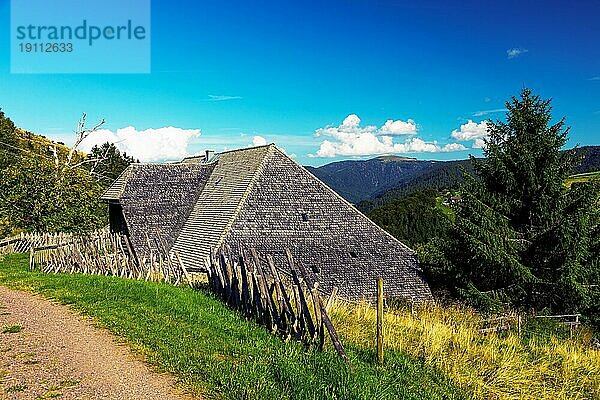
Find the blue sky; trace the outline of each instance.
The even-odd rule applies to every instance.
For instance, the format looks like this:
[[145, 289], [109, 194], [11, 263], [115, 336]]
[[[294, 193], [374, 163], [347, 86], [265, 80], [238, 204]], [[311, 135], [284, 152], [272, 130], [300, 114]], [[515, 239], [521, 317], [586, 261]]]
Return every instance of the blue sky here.
[[72, 132], [82, 111], [86, 111], [91, 122], [103, 117], [108, 122], [99, 138], [117, 139], [124, 148], [146, 160], [175, 157], [212, 148], [216, 151], [273, 141], [303, 164], [318, 165], [345, 158], [368, 158], [380, 153], [395, 153], [425, 159], [457, 159], [481, 152], [478, 140], [485, 134], [485, 118], [501, 118], [505, 100], [527, 86], [544, 97], [552, 97], [555, 117], [565, 116], [572, 129], [570, 145], [600, 145], [600, 4], [596, 1], [559, 2], [547, 1], [508, 1], [491, 3], [478, 1], [346, 1], [292, 2], [276, 1], [186, 2], [152, 1], [151, 48], [151, 74], [10, 74], [10, 1], [0, 0], [0, 49], [0, 108], [22, 128], [70, 143], [73, 139]]

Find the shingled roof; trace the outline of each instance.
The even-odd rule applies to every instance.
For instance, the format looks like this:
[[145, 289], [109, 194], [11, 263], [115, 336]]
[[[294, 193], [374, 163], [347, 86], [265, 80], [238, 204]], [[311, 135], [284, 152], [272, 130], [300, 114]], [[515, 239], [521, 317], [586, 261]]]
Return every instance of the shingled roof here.
[[202, 158], [189, 158], [178, 164], [152, 165], [131, 165], [106, 192], [102, 198], [113, 204], [111, 214], [120, 212], [121, 207], [126, 230], [136, 248], [136, 253], [142, 254], [149, 248], [145, 235], [159, 235], [169, 251], [177, 251], [190, 270], [203, 270], [210, 251], [225, 245], [236, 251], [250, 247], [256, 248], [260, 254], [271, 254], [276, 260], [276, 265], [284, 265], [285, 249], [290, 249], [295, 259], [313, 270], [319, 279], [321, 290], [326, 292], [337, 286], [340, 294], [348, 298], [372, 297], [375, 292], [375, 280], [379, 275], [384, 277], [389, 295], [420, 299], [429, 298], [431, 293], [422, 275], [415, 252], [381, 229], [344, 199], [273, 145], [222, 152], [205, 164]]
[[[132, 164], [126, 169], [104, 194], [101, 198], [110, 203], [111, 226], [114, 220], [123, 220], [137, 255], [141, 256], [147, 253], [149, 249], [148, 237], [153, 239], [150, 246], [154, 249], [164, 246], [169, 249], [177, 237], [193, 207], [199, 194], [208, 180], [214, 165], [188, 164]], [[159, 239], [158, 245], [154, 239]]]

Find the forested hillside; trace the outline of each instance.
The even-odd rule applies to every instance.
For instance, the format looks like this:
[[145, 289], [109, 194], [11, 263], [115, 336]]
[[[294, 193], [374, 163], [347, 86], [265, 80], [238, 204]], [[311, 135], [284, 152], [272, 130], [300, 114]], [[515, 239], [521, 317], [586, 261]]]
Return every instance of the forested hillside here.
[[369, 218], [408, 246], [413, 248], [426, 243], [435, 237], [442, 236], [447, 232], [452, 218], [453, 211], [448, 205], [447, 197], [451, 196], [451, 192], [444, 195], [433, 188], [412, 193], [375, 209], [368, 213]]
[[352, 203], [356, 203], [375, 196], [379, 193], [391, 188], [400, 183], [421, 175], [439, 163], [432, 161], [421, 161], [409, 158], [383, 156], [367, 160], [348, 160], [331, 163], [317, 168], [313, 167], [305, 167], [312, 173], [342, 196]]
[[366, 213], [378, 207], [386, 205], [396, 200], [414, 193], [420, 191], [431, 189], [438, 191], [446, 191], [458, 187], [463, 181], [463, 173], [471, 173], [473, 169], [470, 160], [459, 160], [455, 161], [438, 162], [432, 165], [430, 169], [421, 174], [411, 178], [406, 181], [402, 180], [391, 187], [385, 190], [377, 192], [370, 198], [362, 201], [357, 204], [357, 208]]

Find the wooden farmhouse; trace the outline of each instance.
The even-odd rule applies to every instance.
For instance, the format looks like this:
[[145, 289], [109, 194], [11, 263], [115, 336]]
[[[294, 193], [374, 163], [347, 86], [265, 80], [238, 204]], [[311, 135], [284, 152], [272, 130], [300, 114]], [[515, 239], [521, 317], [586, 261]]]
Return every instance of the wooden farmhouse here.
[[287, 265], [284, 261], [286, 248], [290, 250], [295, 260], [314, 272], [322, 292], [329, 293], [335, 285], [340, 296], [351, 299], [372, 298], [376, 292], [376, 277], [383, 276], [385, 283], [385, 291], [388, 296], [420, 300], [431, 298], [431, 294], [418, 263], [416, 253], [380, 228], [340, 196], [272, 144], [197, 157], [188, 158], [179, 163], [163, 164], [131, 164], [101, 197], [109, 204], [111, 230], [127, 236], [138, 259], [148, 254], [150, 248], [159, 246], [172, 253], [177, 252], [189, 271], [204, 271], [212, 250], [226, 246], [234, 252], [254, 247], [260, 255], [272, 254], [277, 265]]

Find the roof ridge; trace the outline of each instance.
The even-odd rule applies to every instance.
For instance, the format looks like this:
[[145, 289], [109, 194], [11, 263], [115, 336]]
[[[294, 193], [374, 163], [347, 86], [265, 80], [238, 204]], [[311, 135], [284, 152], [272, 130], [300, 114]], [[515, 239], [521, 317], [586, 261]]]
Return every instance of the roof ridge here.
[[275, 143], [270, 143], [268, 144], [256, 146], [246, 147], [236, 149], [228, 150], [217, 153], [218, 154], [225, 154], [237, 152], [241, 152], [251, 150], [253, 150], [265, 147], [276, 147]]
[[[266, 161], [274, 152], [278, 148], [273, 144], [269, 144], [265, 146], [257, 146], [250, 148], [253, 149], [264, 147], [268, 147], [268, 149], [260, 163], [260, 165], [256, 169], [241, 198], [237, 206], [230, 219], [227, 223], [222, 232], [217, 243], [217, 248], [221, 246], [229, 235], [231, 231], [231, 228], [245, 204], [247, 199], [254, 188], [266, 165]], [[232, 150], [236, 152], [240, 150]]]

